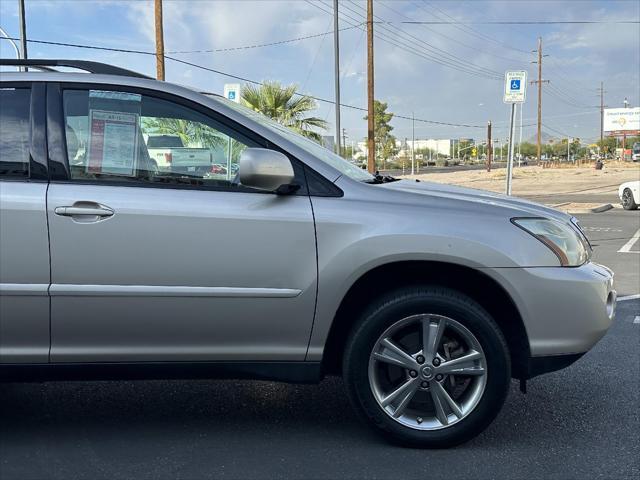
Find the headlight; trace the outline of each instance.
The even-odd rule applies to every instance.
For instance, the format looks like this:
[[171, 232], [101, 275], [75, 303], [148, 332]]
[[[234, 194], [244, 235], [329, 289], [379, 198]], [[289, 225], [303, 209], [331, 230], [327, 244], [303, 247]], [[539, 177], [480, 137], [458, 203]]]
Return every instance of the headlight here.
[[539, 240], [552, 250], [559, 260], [562, 266], [579, 266], [585, 263], [589, 258], [589, 248], [582, 236], [576, 229], [569, 225], [558, 221], [541, 218], [515, 218], [510, 221]]

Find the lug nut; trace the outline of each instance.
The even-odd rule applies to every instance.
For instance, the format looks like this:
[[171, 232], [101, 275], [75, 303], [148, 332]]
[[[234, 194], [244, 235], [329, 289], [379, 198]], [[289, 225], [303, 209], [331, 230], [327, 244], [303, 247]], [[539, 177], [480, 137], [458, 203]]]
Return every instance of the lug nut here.
[[423, 364], [425, 361], [425, 357], [421, 355], [419, 355], [416, 357], [416, 361], [420, 364]]
[[434, 366], [439, 366], [440, 364], [441, 363], [439, 358], [434, 358], [433, 362], [432, 362]]
[[421, 383], [421, 387], [425, 389], [429, 387], [429, 383], [426, 381], [422, 381]]
[[417, 421], [418, 424], [421, 424], [423, 420], [422, 417], [417, 417], [416, 421]]
[[443, 379], [443, 375], [442, 374], [438, 374], [437, 376], [436, 374], [436, 379], [437, 381], [441, 381]]
[[417, 371], [413, 370], [410, 370], [409, 375], [414, 378], [417, 377], [418, 374]]

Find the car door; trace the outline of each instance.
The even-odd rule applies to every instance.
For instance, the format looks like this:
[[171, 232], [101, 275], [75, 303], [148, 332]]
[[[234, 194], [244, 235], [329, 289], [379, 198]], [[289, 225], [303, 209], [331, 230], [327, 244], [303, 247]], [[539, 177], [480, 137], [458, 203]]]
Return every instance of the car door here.
[[[52, 85], [49, 97], [60, 99], [50, 105], [49, 116], [60, 120], [49, 124], [51, 138], [65, 138], [51, 162], [57, 165], [48, 193], [48, 214], [51, 248], [51, 362], [236, 361], [304, 360], [314, 314], [317, 278], [315, 233], [310, 200], [304, 188], [295, 195], [286, 196], [244, 188], [227, 172], [214, 171], [212, 164], [234, 164], [245, 147], [270, 147], [240, 126], [181, 99], [154, 92], [103, 86], [68, 86], [61, 88]], [[172, 165], [169, 158], [162, 166], [148, 155], [146, 144], [151, 136], [178, 134], [186, 147], [208, 151], [211, 164]], [[298, 171], [297, 182], [305, 181]]]
[[44, 107], [44, 84], [2, 82], [0, 86], [0, 363], [47, 363], [49, 353], [49, 306], [48, 291], [50, 280], [46, 206], [47, 174], [45, 156]]

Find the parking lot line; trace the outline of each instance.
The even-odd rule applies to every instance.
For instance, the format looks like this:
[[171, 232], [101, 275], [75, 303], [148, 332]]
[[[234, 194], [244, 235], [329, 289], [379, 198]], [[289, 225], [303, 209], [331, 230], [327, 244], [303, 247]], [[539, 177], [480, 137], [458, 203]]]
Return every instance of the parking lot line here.
[[640, 237], [640, 229], [638, 229], [638, 230], [625, 245], [618, 250], [618, 253], [640, 253], [640, 251], [634, 250], [633, 252], [631, 249], [636, 242], [637, 242]]
[[640, 324], [640, 316], [635, 316], [635, 317], [633, 321], [634, 324]]
[[618, 302], [622, 301], [626, 301], [631, 300], [640, 299], [640, 294], [632, 294], [634, 295], [629, 295], [621, 297], [618, 297]]

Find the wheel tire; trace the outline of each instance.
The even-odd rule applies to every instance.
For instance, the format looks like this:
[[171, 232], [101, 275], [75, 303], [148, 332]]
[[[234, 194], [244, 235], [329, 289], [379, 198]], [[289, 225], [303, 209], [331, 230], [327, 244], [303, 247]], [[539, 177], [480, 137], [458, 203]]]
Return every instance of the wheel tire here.
[[[469, 297], [454, 290], [435, 286], [403, 288], [390, 293], [371, 304], [354, 327], [347, 342], [343, 362], [343, 375], [348, 395], [353, 406], [363, 419], [390, 440], [403, 445], [422, 448], [446, 448], [466, 442], [482, 432], [497, 416], [507, 396], [511, 377], [511, 368], [507, 345], [501, 331], [489, 314], [476, 302]], [[468, 415], [452, 425], [436, 430], [419, 430], [400, 424], [386, 413], [378, 403], [371, 389], [368, 373], [370, 355], [374, 346], [384, 331], [399, 320], [414, 315], [427, 313], [449, 317], [466, 327], [478, 340], [484, 353], [487, 370], [484, 391], [477, 405]]]
[[635, 203], [632, 191], [628, 188], [627, 188], [623, 191], [622, 198], [622, 205], [625, 210], [634, 210], [638, 208], [638, 205]]

